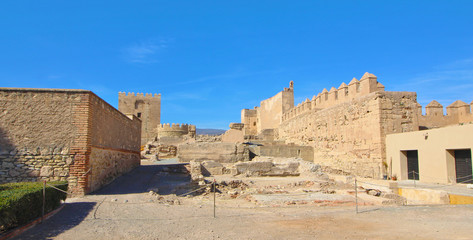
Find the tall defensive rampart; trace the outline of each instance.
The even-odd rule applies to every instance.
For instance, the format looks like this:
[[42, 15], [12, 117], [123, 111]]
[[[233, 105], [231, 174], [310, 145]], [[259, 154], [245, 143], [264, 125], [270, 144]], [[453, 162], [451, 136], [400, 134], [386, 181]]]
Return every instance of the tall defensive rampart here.
[[370, 93], [380, 91], [384, 91], [384, 86], [377, 81], [377, 77], [373, 74], [366, 72], [359, 81], [355, 78], [352, 79], [349, 84], [342, 83], [338, 88], [332, 87], [330, 91], [327, 91], [327, 89], [323, 89], [323, 91], [313, 96], [311, 100], [307, 99], [296, 106], [285, 112], [282, 116], [282, 121], [285, 121], [289, 119], [309, 111], [319, 110], [333, 106], [342, 103], [351, 101], [359, 97], [367, 95]]
[[131, 93], [119, 92], [119, 101], [118, 110], [127, 115], [134, 115], [141, 119], [142, 123], [141, 144], [145, 143], [152, 140], [157, 135], [156, 131], [156, 127], [160, 124], [161, 106], [161, 94], [155, 94], [145, 93], [147, 94], [139, 93]]
[[382, 162], [385, 161], [385, 136], [389, 133], [414, 131], [418, 129], [416, 106], [416, 94], [409, 92], [389, 92], [379, 91], [370, 93], [330, 106], [326, 104], [324, 109], [314, 108], [307, 108], [302, 111], [296, 111], [294, 115], [283, 120], [279, 128], [279, 140], [284, 140], [288, 143], [292, 143], [314, 147], [314, 161], [363, 176], [370, 177], [379, 177], [383, 172]]
[[281, 116], [294, 107], [294, 98], [293, 85], [291, 81], [290, 87], [283, 90], [274, 96], [268, 99], [261, 101], [260, 106], [256, 111], [257, 115], [257, 134], [261, 133], [265, 129], [276, 129], [281, 122]]

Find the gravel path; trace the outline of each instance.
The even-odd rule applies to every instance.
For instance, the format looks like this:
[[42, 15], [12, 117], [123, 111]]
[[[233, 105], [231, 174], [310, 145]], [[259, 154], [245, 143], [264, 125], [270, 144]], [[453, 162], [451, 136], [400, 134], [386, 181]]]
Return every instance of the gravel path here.
[[331, 207], [319, 207], [306, 205], [278, 206], [259, 205], [240, 199], [217, 199], [216, 218], [213, 218], [213, 200], [212, 195], [181, 199], [181, 205], [160, 204], [156, 202], [156, 196], [149, 194], [149, 189], [157, 188], [162, 189], [170, 182], [176, 185], [186, 181], [186, 176], [157, 174], [163, 166], [148, 165], [138, 168], [96, 193], [81, 198], [69, 199], [64, 209], [43, 223], [25, 232], [13, 239], [471, 239], [473, 234], [473, 206], [468, 205], [458, 206], [394, 206], [384, 207], [374, 206], [360, 207], [360, 213], [356, 214], [353, 206]]

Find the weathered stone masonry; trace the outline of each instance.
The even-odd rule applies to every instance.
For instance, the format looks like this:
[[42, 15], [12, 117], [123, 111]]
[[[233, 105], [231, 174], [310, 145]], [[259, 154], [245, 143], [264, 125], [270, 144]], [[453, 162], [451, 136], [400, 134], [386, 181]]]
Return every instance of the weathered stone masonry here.
[[[273, 133], [275, 141], [298, 146], [304, 146], [313, 147], [313, 161], [359, 175], [369, 177], [381, 177], [386, 171], [386, 149], [385, 138], [387, 134], [419, 130], [419, 106], [416, 100], [416, 93], [410, 92], [386, 92], [384, 87], [373, 74], [365, 73], [360, 80], [353, 78], [348, 85], [343, 83], [337, 88], [324, 89], [315, 96], [300, 103], [295, 106], [276, 110], [268, 109], [266, 115], [279, 116], [279, 124], [275, 127], [274, 123], [268, 124], [260, 119], [261, 114], [253, 114], [262, 111], [260, 107], [250, 110], [242, 110], [242, 120], [244, 124], [244, 131], [259, 134], [256, 138], [266, 138], [263, 133]], [[257, 125], [256, 132], [253, 126], [255, 121], [266, 124]], [[289, 90], [293, 94], [294, 85], [291, 81]], [[272, 102], [275, 97], [262, 101], [262, 103]], [[286, 88], [283, 92], [287, 92]]]
[[74, 194], [84, 194], [95, 190], [122, 174], [139, 165], [140, 159], [139, 153], [141, 124], [140, 120], [136, 118], [130, 119], [121, 113], [90, 91], [82, 90], [22, 89], [0, 88], [0, 183], [9, 182], [48, 180], [67, 180]]
[[317, 111], [309, 111], [287, 120], [282, 123], [279, 130], [279, 137], [287, 142], [314, 147], [314, 161], [363, 176], [378, 177], [383, 172], [382, 163], [385, 158], [385, 135], [391, 133], [413, 131], [417, 130], [416, 99], [416, 94], [408, 92], [387, 92], [382, 91], [372, 93], [354, 100]]
[[134, 115], [138, 117], [142, 122], [141, 144], [143, 145], [148, 142], [153, 140], [157, 134], [156, 129], [160, 123], [161, 109], [161, 94], [155, 94], [145, 93], [147, 94], [139, 93], [131, 93], [119, 92], [119, 100], [118, 109], [123, 113], [128, 116]]

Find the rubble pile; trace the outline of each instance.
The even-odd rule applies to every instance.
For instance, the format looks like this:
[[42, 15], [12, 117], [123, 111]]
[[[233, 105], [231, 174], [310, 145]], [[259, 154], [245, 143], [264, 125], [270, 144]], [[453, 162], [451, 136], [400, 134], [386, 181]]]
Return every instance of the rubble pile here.
[[320, 165], [297, 158], [267, 157], [262, 157], [258, 156], [251, 161], [241, 161], [234, 163], [222, 163], [214, 161], [204, 161], [200, 162], [196, 161], [190, 161], [189, 167], [189, 171], [191, 174], [193, 180], [199, 181], [206, 176], [212, 176], [228, 174], [235, 176], [240, 175], [248, 177], [271, 176], [301, 176], [314, 177], [322, 179], [328, 179], [328, 177], [322, 170]]
[[196, 138], [196, 142], [221, 142], [222, 135], [197, 135]]
[[150, 161], [159, 161], [160, 159], [175, 158], [177, 155], [177, 147], [173, 145], [169, 145], [161, 144], [157, 141], [151, 141], [144, 145], [142, 152], [141, 150], [141, 155], [143, 159], [147, 159]]
[[176, 194], [168, 195], [160, 195], [156, 192], [154, 191], [150, 191], [149, 194], [151, 196], [154, 198], [153, 201], [159, 204], [176, 205], [181, 205], [182, 203], [181, 198], [175, 195]]

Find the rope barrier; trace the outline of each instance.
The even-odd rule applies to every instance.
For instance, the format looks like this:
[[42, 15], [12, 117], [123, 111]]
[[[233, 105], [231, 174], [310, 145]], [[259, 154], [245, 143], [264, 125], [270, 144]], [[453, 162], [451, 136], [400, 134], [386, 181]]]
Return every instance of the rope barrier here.
[[72, 194], [72, 193], [65, 191], [54, 186], [46, 183], [47, 186], [52, 187], [52, 188], [65, 193], [68, 194]]
[[[423, 186], [421, 187], [432, 188], [446, 188], [454, 185], [455, 184], [459, 184], [466, 183], [472, 181], [471, 179], [468, 179], [466, 180], [454, 183], [450, 185], [432, 186]], [[389, 187], [385, 185], [381, 185], [373, 183], [366, 182], [358, 180], [357, 179], [358, 183], [362, 183], [371, 185], [379, 187]], [[466, 178], [471, 177], [473, 176], [473, 174], [471, 175], [469, 175], [457, 178], [455, 179], [462, 179]], [[416, 174], [420, 176], [421, 175], [417, 172], [414, 171], [410, 172]], [[416, 189], [417, 187], [415, 181], [419, 181], [418, 180], [414, 180], [414, 186]], [[429, 178], [429, 176], [422, 175], [422, 178]], [[434, 178], [430, 177], [430, 179], [437, 179], [439, 178]], [[413, 180], [413, 179], [411, 179], [409, 180]]]
[[388, 188], [388, 186], [384, 185], [375, 184], [373, 183], [365, 182], [358, 180], [357, 181], [358, 183], [362, 183], [371, 185], [381, 187]]
[[[429, 179], [433, 179], [435, 180], [439, 178], [437, 177], [435, 177], [427, 175], [424, 174], [420, 175], [420, 173], [413, 171], [409, 172], [412, 173], [414, 173], [414, 177], [416, 175], [421, 176], [422, 176], [423, 180], [425, 178]], [[466, 176], [455, 178], [457, 179], [461, 179], [468, 178], [473, 176], [473, 174], [471, 174]], [[412, 180], [411, 178], [410, 180]]]
[[202, 187], [197, 189], [183, 194], [177, 195], [175, 196], [179, 197], [187, 195], [191, 193], [196, 192], [200, 190], [208, 187], [209, 186], [213, 184], [207, 184]]

